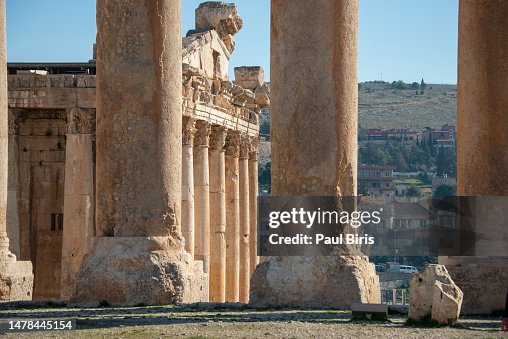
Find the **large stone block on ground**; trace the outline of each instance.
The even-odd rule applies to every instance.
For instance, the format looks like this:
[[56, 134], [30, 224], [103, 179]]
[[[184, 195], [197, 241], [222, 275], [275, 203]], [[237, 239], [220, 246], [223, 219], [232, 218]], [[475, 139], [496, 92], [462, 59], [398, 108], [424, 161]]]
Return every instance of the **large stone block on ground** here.
[[453, 281], [443, 265], [428, 265], [423, 272], [417, 274], [413, 274], [409, 282], [410, 290], [409, 318], [415, 321], [419, 321], [430, 315], [432, 320], [440, 324], [452, 324], [457, 322], [460, 312], [463, 296], [462, 292]]
[[32, 300], [33, 286], [33, 281], [32, 264], [28, 261], [16, 261], [15, 256], [11, 254], [10, 256], [4, 258], [0, 258], [0, 301], [11, 301]]
[[345, 309], [350, 307], [352, 303], [380, 303], [380, 289], [379, 280], [373, 264], [369, 263], [368, 258], [357, 256], [339, 256], [335, 257], [272, 257], [258, 265], [251, 280], [250, 303], [257, 306], [321, 307], [329, 307]]
[[209, 30], [213, 29], [217, 31], [222, 39], [228, 35], [233, 35], [240, 31], [244, 23], [238, 13], [236, 5], [232, 3], [226, 3], [218, 1], [208, 1], [199, 5], [195, 12], [196, 18], [195, 17], [196, 30]]
[[99, 237], [93, 239], [93, 245], [91, 251], [86, 257], [76, 279], [77, 289], [69, 301], [70, 305], [89, 307], [96, 306], [105, 301], [113, 306], [158, 305], [174, 304], [195, 302], [208, 300], [208, 274], [203, 273], [203, 262], [193, 260], [190, 255], [181, 248], [170, 243], [170, 238], [160, 237], [145, 238], [127, 237]]

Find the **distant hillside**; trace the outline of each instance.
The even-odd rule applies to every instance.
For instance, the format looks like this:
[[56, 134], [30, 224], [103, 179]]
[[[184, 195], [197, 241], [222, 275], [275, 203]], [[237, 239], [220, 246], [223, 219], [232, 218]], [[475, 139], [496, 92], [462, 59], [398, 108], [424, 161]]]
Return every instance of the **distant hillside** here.
[[[364, 128], [371, 126], [386, 128], [401, 126], [420, 132], [426, 127], [437, 128], [447, 123], [456, 124], [456, 116], [457, 102], [456, 93], [457, 85], [427, 84], [423, 94], [420, 94], [420, 89], [412, 88], [410, 84], [407, 84], [408, 89], [399, 89], [391, 83], [376, 81], [376, 82], [359, 83], [359, 125]], [[265, 109], [260, 113], [261, 136], [269, 140], [269, 110]], [[260, 163], [264, 164], [269, 161], [270, 153], [269, 143], [261, 145]]]
[[390, 83], [372, 82], [359, 84], [359, 123], [361, 127], [375, 126], [385, 128], [390, 128], [399, 126], [403, 126], [419, 132], [428, 126], [434, 128], [439, 127], [447, 123], [456, 124], [456, 118], [457, 101], [456, 94], [456, 85], [450, 85], [428, 84], [423, 95], [416, 94], [417, 89], [395, 89]]

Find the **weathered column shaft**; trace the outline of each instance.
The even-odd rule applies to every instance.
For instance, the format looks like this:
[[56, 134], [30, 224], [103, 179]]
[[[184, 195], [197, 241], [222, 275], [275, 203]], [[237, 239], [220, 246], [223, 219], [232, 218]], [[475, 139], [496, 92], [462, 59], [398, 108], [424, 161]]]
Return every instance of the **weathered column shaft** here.
[[249, 158], [251, 146], [250, 141], [247, 137], [242, 137], [240, 146], [239, 175], [239, 204], [240, 216], [239, 239], [240, 246], [239, 261], [240, 266], [239, 279], [239, 301], [242, 303], [248, 303], [249, 299], [249, 292], [251, 272], [250, 271], [250, 217], [249, 182]]
[[196, 125], [197, 130], [194, 141], [194, 184], [195, 194], [194, 198], [195, 206], [195, 259], [203, 261], [204, 271], [209, 274], [210, 262], [210, 194], [209, 151], [209, 140], [211, 128], [209, 123], [204, 121], [198, 121]]
[[182, 160], [182, 225], [182, 235], [185, 240], [185, 248], [191, 255], [194, 259], [195, 241], [195, 226], [194, 217], [195, 213], [194, 206], [194, 171], [193, 160], [194, 162], [193, 151], [194, 135], [196, 131], [195, 126], [195, 121], [190, 118], [185, 118], [183, 125], [183, 137]]
[[[508, 236], [508, 230], [500, 226], [498, 220], [504, 220], [507, 208], [505, 199], [497, 199], [493, 196], [508, 196], [508, 133], [508, 97], [505, 92], [508, 87], [508, 48], [506, 31], [508, 30], [508, 2], [503, 0], [459, 0], [458, 80], [457, 117], [458, 124], [457, 147], [457, 195], [462, 196], [492, 196], [489, 198], [479, 198], [475, 201], [473, 214], [476, 218], [477, 235], [476, 250], [488, 248], [490, 252], [499, 247], [501, 252], [507, 245], [502, 240]], [[493, 258], [485, 257], [440, 257], [438, 261], [446, 266], [452, 278], [464, 293], [461, 314], [489, 314], [496, 310], [503, 309], [506, 295], [506, 282], [508, 278], [508, 258], [504, 257]]]
[[[272, 171], [272, 194], [276, 196], [354, 196], [356, 192], [357, 162], [357, 118], [358, 14], [358, 1], [315, 0], [271, 0], [271, 111]], [[373, 266], [366, 257], [352, 256], [316, 257], [273, 257], [258, 266], [251, 281], [250, 303], [272, 305], [349, 307], [353, 302], [380, 302], [379, 281]]]
[[[181, 231], [182, 139], [182, 79], [181, 0], [158, 1], [154, 0], [97, 0], [97, 92], [96, 199], [96, 224], [98, 231], [89, 255], [85, 258], [76, 281], [76, 290], [70, 301], [72, 305], [93, 306], [104, 300], [119, 306], [168, 304], [208, 300], [208, 277], [185, 249]], [[192, 155], [185, 162], [192, 167]], [[188, 172], [187, 179], [191, 180], [193, 174]]]
[[357, 82], [358, 50], [357, 40], [358, 30], [358, 4], [357, 0], [347, 1], [321, 0], [316, 1], [296, 0], [273, 0], [272, 5], [271, 82], [272, 93], [271, 98], [272, 102], [270, 110], [278, 113], [271, 115], [272, 167], [272, 195], [334, 195], [353, 196], [356, 192], [357, 155]]
[[508, 98], [506, 91], [508, 87], [508, 47], [506, 30], [508, 29], [508, 2], [503, 0], [461, 0], [459, 10], [458, 92], [458, 102], [457, 189], [458, 195], [471, 196], [479, 195], [492, 196], [508, 196], [508, 175], [506, 170], [508, 166]]
[[8, 153], [8, 184], [7, 207], [7, 233], [9, 240], [9, 250], [19, 258], [20, 256], [20, 233], [18, 201], [19, 195], [19, 132], [18, 127], [15, 121], [15, 117], [9, 109], [9, 122]]
[[[7, 219], [8, 181], [8, 163], [9, 159], [8, 150], [9, 135], [8, 120], [8, 103], [6, 41], [6, 13], [5, 0], [0, 0], [0, 301], [23, 300], [32, 300], [33, 282], [32, 267], [31, 262], [20, 262], [16, 261], [16, 257], [9, 249], [9, 239], [7, 235]], [[13, 227], [19, 229], [18, 224]]]
[[239, 302], [240, 259], [240, 212], [239, 189], [239, 156], [240, 136], [239, 132], [229, 130], [226, 141], [225, 150], [226, 154], [225, 158], [226, 190], [226, 302]]
[[170, 236], [180, 233], [181, 208], [182, 136], [181, 85], [181, 1], [127, 0], [117, 1], [99, 0], [97, 4], [98, 50], [97, 66], [100, 71], [97, 78], [97, 225], [100, 235], [113, 235], [117, 237]]
[[8, 172], [8, 99], [7, 76], [7, 71], [6, 38], [6, 16], [5, 0], [0, 0], [0, 251], [8, 250], [9, 242], [7, 237], [6, 228], [7, 202]]
[[209, 296], [211, 302], [226, 302], [226, 204], [225, 161], [224, 147], [227, 130], [223, 127], [219, 126], [213, 126], [210, 141], [209, 159], [210, 167], [210, 266], [210, 273]]
[[257, 217], [258, 201], [257, 203], [258, 195], [258, 154], [257, 143], [253, 143], [255, 148], [250, 154], [249, 161], [249, 210], [250, 214], [249, 218], [250, 226], [250, 234], [249, 238], [250, 244], [250, 275], [252, 275], [255, 269], [259, 262], [259, 258], [257, 254], [257, 232], [258, 222]]
[[66, 140], [65, 184], [64, 193], [64, 212], [62, 246], [61, 277], [61, 296], [62, 300], [68, 300], [74, 291], [76, 275], [79, 271], [82, 262], [89, 249], [94, 230], [94, 163], [92, 146], [93, 142], [93, 130], [95, 130], [95, 119], [87, 112], [74, 108], [69, 111], [68, 116]]

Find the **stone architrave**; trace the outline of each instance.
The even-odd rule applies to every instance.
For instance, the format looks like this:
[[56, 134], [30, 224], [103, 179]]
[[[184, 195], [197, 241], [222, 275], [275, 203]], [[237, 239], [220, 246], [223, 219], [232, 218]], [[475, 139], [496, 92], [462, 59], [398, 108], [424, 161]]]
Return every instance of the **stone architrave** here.
[[187, 302], [208, 300], [208, 275], [203, 272], [202, 263], [196, 262], [185, 249], [181, 231], [182, 116], [182, 80], [181, 1], [129, 0], [116, 1], [98, 0], [97, 7], [98, 44], [97, 49], [97, 71], [96, 218], [96, 234], [90, 251], [84, 260], [76, 280], [76, 289], [70, 301], [70, 305], [95, 306], [104, 301], [118, 306], [171, 304]]
[[61, 285], [60, 298], [67, 301], [74, 291], [76, 276], [80, 268], [81, 264], [91, 245], [91, 240], [94, 233], [94, 177], [93, 138], [95, 131], [95, 116], [88, 112], [75, 107], [67, 111], [67, 122], [66, 145], [64, 203], [64, 211], [62, 245], [61, 278]]
[[0, 301], [25, 300], [32, 300], [33, 283], [32, 264], [28, 261], [17, 261], [16, 257], [9, 249], [9, 239], [7, 235], [7, 219], [8, 171], [8, 135], [9, 133], [8, 110], [7, 75], [6, 40], [6, 15], [5, 0], [0, 0]]
[[[459, 5], [457, 126], [457, 194], [461, 196], [478, 196], [475, 203], [476, 231], [480, 239], [476, 244], [478, 252], [487, 247], [489, 252], [505, 252], [508, 235], [508, 227], [500, 227], [499, 220], [505, 220], [508, 208], [506, 199], [495, 199], [499, 196], [508, 196], [508, 132], [508, 96], [505, 91], [508, 86], [508, 46], [506, 34], [508, 27], [508, 2], [503, 0], [460, 0]], [[503, 309], [508, 278], [508, 257], [439, 257], [439, 263], [445, 265], [454, 281], [465, 294], [461, 314], [489, 314]]]
[[240, 280], [240, 202], [239, 179], [239, 163], [241, 136], [239, 132], [230, 130], [229, 129], [224, 148], [225, 150], [225, 168], [226, 208], [226, 302], [239, 302]]
[[209, 294], [211, 302], [225, 302], [226, 298], [226, 194], [225, 171], [225, 152], [224, 147], [227, 134], [227, 130], [224, 126], [213, 125], [210, 140], [209, 160], [210, 166], [210, 274], [210, 290]]
[[[271, 111], [277, 113], [271, 115], [272, 167], [272, 194], [276, 196], [336, 196], [340, 202], [340, 197], [356, 195], [357, 163], [357, 112], [358, 14], [358, 1], [316, 0], [271, 0]], [[333, 257], [273, 257], [257, 266], [251, 281], [250, 302], [255, 305], [306, 307], [350, 307], [353, 302], [380, 303], [379, 280], [373, 265], [363, 256], [342, 255]]]

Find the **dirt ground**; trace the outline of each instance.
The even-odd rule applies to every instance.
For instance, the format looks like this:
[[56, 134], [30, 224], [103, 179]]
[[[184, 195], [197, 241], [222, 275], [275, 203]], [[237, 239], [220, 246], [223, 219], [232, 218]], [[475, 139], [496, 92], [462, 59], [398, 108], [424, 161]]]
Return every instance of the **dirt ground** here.
[[223, 307], [194, 305], [176, 307], [172, 306], [162, 307], [112, 308], [84, 309], [60, 308], [4, 309], [0, 310], [0, 322], [16, 319], [76, 319], [77, 330], [64, 332], [37, 332], [5, 333], [7, 337], [20, 338], [170, 338], [174, 337], [197, 338], [261, 338], [265, 337], [284, 338], [459, 338], [508, 338], [508, 334], [500, 331], [500, 317], [473, 317], [461, 319], [458, 325], [451, 327], [414, 327], [405, 325], [406, 318], [402, 316], [390, 316], [388, 322], [352, 321], [350, 312], [333, 310], [252, 309], [240, 306]]

